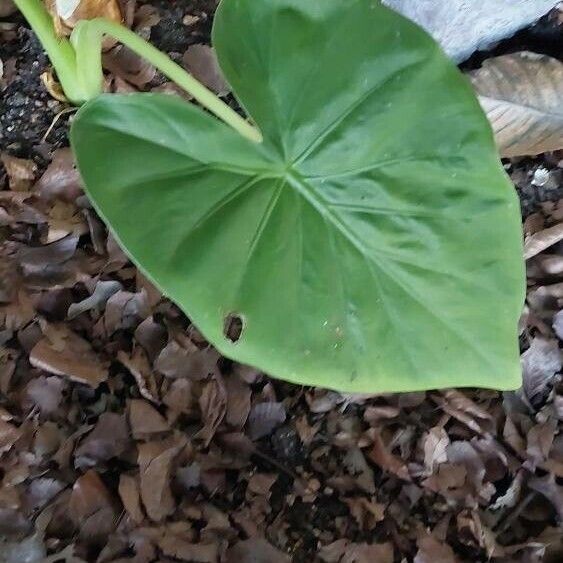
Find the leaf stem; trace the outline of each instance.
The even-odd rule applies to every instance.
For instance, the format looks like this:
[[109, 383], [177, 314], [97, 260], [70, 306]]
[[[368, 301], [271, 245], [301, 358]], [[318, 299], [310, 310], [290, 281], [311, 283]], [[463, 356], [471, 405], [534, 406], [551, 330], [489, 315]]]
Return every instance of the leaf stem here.
[[39, 39], [56, 71], [58, 79], [68, 99], [78, 105], [100, 93], [102, 84], [98, 84], [96, 91], [84, 92], [81, 85], [77, 79], [77, 72], [75, 52], [71, 44], [67, 39], [58, 37], [51, 17], [41, 0], [14, 0], [15, 4], [24, 16]]
[[84, 20], [80, 22], [73, 32], [71, 39], [76, 51], [79, 70], [92, 70], [92, 65], [96, 64], [92, 59], [95, 46], [99, 45], [99, 50], [104, 35], [109, 35], [120, 42], [153, 65], [166, 76], [196, 99], [200, 104], [247, 138], [255, 142], [262, 142], [262, 136], [260, 132], [208, 89], [162, 52], [130, 30], [123, 26], [103, 18], [97, 18], [90, 20]]
[[80, 21], [73, 31], [70, 40], [58, 37], [52, 18], [41, 0], [14, 0], [15, 4], [24, 16], [40, 40], [56, 71], [58, 79], [68, 99], [75, 105], [80, 105], [102, 93], [103, 89], [103, 74], [101, 57], [103, 37], [109, 35], [151, 63], [166, 76], [187, 92], [203, 106], [245, 137], [255, 142], [262, 142], [262, 136], [260, 132], [208, 89], [162, 52], [127, 28], [117, 23], [101, 18]]

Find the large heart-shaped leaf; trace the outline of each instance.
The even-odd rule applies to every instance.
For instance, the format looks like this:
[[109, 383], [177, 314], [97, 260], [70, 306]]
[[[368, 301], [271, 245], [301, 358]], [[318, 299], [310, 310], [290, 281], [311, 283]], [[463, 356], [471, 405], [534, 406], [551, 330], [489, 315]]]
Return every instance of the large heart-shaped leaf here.
[[[260, 145], [247, 140], [200, 109], [175, 98], [155, 95], [105, 96], [82, 108], [73, 126], [72, 141], [90, 197], [131, 257], [154, 282], [180, 305], [209, 340], [225, 355], [287, 380], [345, 390], [368, 392], [411, 390], [450, 386], [517, 387], [520, 381], [516, 327], [523, 299], [523, 271], [518, 200], [498, 160], [490, 127], [468, 83], [423, 30], [373, 0], [224, 0], [216, 14], [213, 37], [220, 64], [241, 104], [264, 134]], [[227, 319], [242, 319], [242, 333], [236, 343], [224, 332]]]

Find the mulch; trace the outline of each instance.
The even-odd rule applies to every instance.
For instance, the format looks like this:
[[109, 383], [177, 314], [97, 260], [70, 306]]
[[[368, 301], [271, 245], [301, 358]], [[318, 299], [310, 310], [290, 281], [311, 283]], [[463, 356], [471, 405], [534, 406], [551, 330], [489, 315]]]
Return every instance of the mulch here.
[[[0, 23], [0, 244], [0, 562], [133, 562], [172, 561], [258, 563], [306, 562], [351, 563], [557, 562], [563, 560], [563, 386], [561, 375], [563, 360], [563, 152], [506, 162], [506, 168], [521, 195], [528, 270], [528, 297], [520, 328], [524, 385], [519, 391], [451, 390], [364, 397], [290, 385], [220, 356], [175, 305], [163, 297], [129, 262], [84, 196], [66, 138], [71, 111], [47, 94], [39, 79], [48, 64], [35, 38], [16, 15]], [[133, 27], [217, 88], [224, 88], [214, 69], [208, 45], [214, 1], [137, 2], [130, 11]], [[105, 55], [112, 91], [152, 90], [175, 92], [154, 70], [117, 46]]]

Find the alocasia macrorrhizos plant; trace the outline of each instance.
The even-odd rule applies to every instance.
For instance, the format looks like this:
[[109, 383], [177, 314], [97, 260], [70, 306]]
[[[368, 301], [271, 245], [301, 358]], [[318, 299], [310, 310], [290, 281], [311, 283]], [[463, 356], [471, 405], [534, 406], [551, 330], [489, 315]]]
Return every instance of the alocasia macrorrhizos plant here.
[[[165, 95], [102, 96], [82, 107], [72, 127], [71, 140], [90, 199], [137, 265], [188, 314], [205, 336], [225, 355], [290, 381], [358, 392], [402, 391], [457, 386], [515, 388], [521, 383], [516, 328], [523, 300], [524, 283], [518, 199], [498, 160], [491, 129], [467, 81], [427, 34], [410, 22], [372, 0], [222, 0], [214, 19], [213, 42], [222, 68], [235, 95], [264, 138], [255, 143], [196, 106]], [[243, 329], [236, 342], [224, 329], [230, 318], [239, 318]]]

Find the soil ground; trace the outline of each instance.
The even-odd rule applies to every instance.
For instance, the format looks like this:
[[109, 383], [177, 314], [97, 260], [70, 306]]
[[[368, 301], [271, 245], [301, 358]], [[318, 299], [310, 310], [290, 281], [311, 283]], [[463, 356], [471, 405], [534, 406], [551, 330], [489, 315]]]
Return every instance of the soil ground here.
[[[40, 81], [48, 63], [37, 40], [16, 15], [0, 23], [0, 59], [5, 64], [0, 94], [0, 153], [22, 160], [0, 163], [0, 538], [0, 561], [42, 561], [53, 553], [68, 561], [258, 561], [333, 562], [453, 561], [556, 562], [563, 558], [560, 527], [563, 516], [563, 393], [558, 356], [563, 330], [556, 325], [562, 299], [561, 243], [529, 261], [529, 295], [521, 332], [525, 387], [514, 394], [474, 390], [385, 395], [365, 399], [286, 384], [220, 357], [175, 306], [158, 294], [127, 261], [88, 204], [66, 151], [70, 113], [59, 115], [68, 106], [51, 98]], [[535, 234], [563, 220], [563, 153], [505, 162], [521, 198], [524, 231]], [[156, 0], [137, 4], [152, 8], [156, 20], [147, 26], [151, 41], [179, 61], [191, 44], [209, 43], [214, 1]], [[549, 15], [533, 27], [498, 45], [493, 52], [476, 54], [463, 68], [474, 68], [491, 55], [528, 49], [563, 59], [562, 27]], [[52, 352], [66, 349], [65, 366], [81, 364], [84, 381], [53, 375]], [[164, 81], [152, 76], [140, 85], [143, 90], [162, 88]], [[84, 301], [97, 292], [106, 296], [91, 304]], [[115, 88], [140, 86], [115, 82]]]

